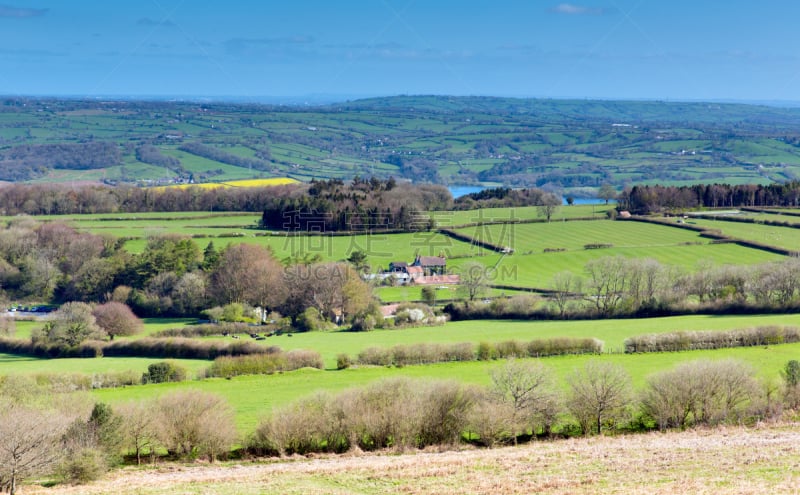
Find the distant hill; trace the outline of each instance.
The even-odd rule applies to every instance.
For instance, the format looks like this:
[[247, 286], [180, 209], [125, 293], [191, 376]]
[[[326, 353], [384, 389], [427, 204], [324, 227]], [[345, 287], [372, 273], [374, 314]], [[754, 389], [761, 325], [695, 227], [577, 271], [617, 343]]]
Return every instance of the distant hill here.
[[768, 183], [800, 178], [800, 109], [728, 103], [531, 99], [483, 97], [397, 96], [359, 100], [312, 107], [215, 103], [12, 98], [0, 99], [0, 181], [34, 181], [38, 182], [97, 181], [152, 184], [191, 180], [196, 182], [275, 177], [309, 180], [313, 178], [394, 177], [415, 181], [463, 185], [535, 186], [588, 194], [605, 182], [619, 189], [629, 184]]

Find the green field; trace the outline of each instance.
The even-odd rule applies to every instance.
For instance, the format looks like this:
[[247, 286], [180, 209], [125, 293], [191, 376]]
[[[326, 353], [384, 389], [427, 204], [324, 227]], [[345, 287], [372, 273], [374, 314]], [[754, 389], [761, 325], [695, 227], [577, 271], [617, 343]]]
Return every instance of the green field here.
[[[720, 230], [724, 235], [739, 239], [748, 240], [779, 247], [790, 250], [797, 250], [800, 246], [800, 229], [794, 228], [736, 222], [729, 222], [722, 220], [691, 219], [687, 223], [706, 228], [710, 230]], [[776, 221], [781, 217], [775, 217]]]
[[[723, 330], [765, 325], [800, 325], [800, 314], [792, 315], [713, 316], [686, 316], [665, 318], [585, 321], [480, 321], [450, 322], [443, 326], [367, 332], [311, 332], [268, 338], [264, 345], [276, 345], [284, 349], [312, 349], [322, 353], [327, 370], [303, 370], [268, 376], [239, 377], [230, 380], [216, 379], [93, 391], [95, 397], [112, 403], [154, 396], [173, 389], [196, 388], [221, 394], [231, 401], [237, 413], [237, 423], [245, 431], [272, 407], [320, 390], [335, 391], [394, 376], [451, 379], [480, 384], [488, 383], [488, 372], [497, 362], [448, 363], [400, 368], [366, 367], [335, 371], [336, 356], [343, 352], [355, 357], [359, 351], [372, 346], [382, 347], [423, 342], [446, 343], [516, 340], [528, 340], [561, 337], [593, 337], [604, 341], [606, 354], [599, 358], [619, 363], [631, 373], [637, 385], [641, 385], [647, 375], [681, 361], [703, 358], [735, 357], [753, 365], [762, 377], [777, 380], [779, 370], [787, 360], [800, 358], [800, 344], [676, 353], [630, 355], [620, 354], [624, 339], [635, 335], [686, 330]], [[19, 374], [97, 373], [130, 370], [141, 374], [154, 359], [119, 358], [67, 359], [42, 360], [18, 356], [0, 355], [0, 375]], [[561, 377], [593, 356], [588, 356], [543, 358]], [[146, 334], [161, 329], [185, 324], [187, 320], [149, 320]], [[211, 364], [207, 360], [177, 360], [194, 374]]]
[[[580, 275], [586, 263], [599, 257], [620, 255], [631, 258], [652, 258], [665, 265], [677, 266], [690, 271], [696, 268], [698, 261], [709, 260], [716, 264], [749, 264], [779, 260], [782, 256], [731, 244], [713, 244], [707, 239], [700, 237], [699, 233], [671, 227], [638, 222], [610, 221], [569, 221], [548, 223], [491, 225], [459, 229], [458, 232], [495, 245], [512, 247], [515, 251], [513, 255], [503, 257], [495, 271], [492, 283], [527, 287], [546, 288], [556, 273], [567, 270]], [[585, 244], [609, 244], [613, 247], [599, 249], [585, 249]], [[488, 257], [478, 259], [489, 266], [494, 266], [497, 260]], [[546, 249], [565, 250], [545, 253]]]

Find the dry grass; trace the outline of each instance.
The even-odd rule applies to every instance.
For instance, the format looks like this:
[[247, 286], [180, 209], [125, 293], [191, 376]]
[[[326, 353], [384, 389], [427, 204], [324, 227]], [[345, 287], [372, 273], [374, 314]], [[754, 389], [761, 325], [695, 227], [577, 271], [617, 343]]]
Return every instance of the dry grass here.
[[521, 447], [490, 450], [469, 450], [442, 453], [426, 452], [401, 455], [352, 455], [307, 459], [299, 457], [262, 464], [242, 464], [223, 466], [194, 465], [190, 466], [164, 465], [142, 470], [130, 468], [114, 472], [105, 480], [88, 486], [45, 488], [25, 487], [25, 494], [265, 494], [383, 494], [387, 493], [418, 494], [586, 494], [609, 493], [640, 494], [755, 494], [800, 493], [800, 423], [764, 426], [752, 429], [724, 428], [676, 433], [606, 437], [535, 443]]

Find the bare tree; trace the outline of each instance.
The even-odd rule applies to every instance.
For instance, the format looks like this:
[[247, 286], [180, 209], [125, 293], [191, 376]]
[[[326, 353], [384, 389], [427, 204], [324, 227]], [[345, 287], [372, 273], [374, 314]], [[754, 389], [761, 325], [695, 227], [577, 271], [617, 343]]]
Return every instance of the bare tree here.
[[463, 264], [459, 269], [460, 275], [460, 280], [457, 292], [471, 301], [487, 292], [489, 279], [486, 266], [478, 262], [471, 261]]
[[559, 311], [559, 315], [564, 318], [566, 314], [569, 302], [581, 291], [582, 279], [573, 273], [568, 271], [558, 272], [553, 278], [552, 285], [553, 292], [550, 297], [556, 305]]
[[154, 401], [140, 401], [124, 404], [118, 407], [117, 412], [122, 419], [121, 430], [125, 447], [134, 451], [137, 461], [137, 465], [141, 465], [141, 457], [145, 450], [152, 456], [158, 446], [158, 421], [155, 413], [157, 409]]
[[515, 445], [520, 431], [532, 427], [535, 434], [535, 422], [541, 424], [547, 433], [555, 417], [558, 409], [552, 372], [538, 361], [519, 361], [511, 360], [506, 364], [491, 371], [492, 386], [491, 390], [497, 401], [510, 407], [512, 423], [512, 435]]
[[281, 303], [284, 295], [283, 282], [283, 268], [269, 250], [259, 246], [247, 244], [231, 245], [222, 252], [219, 263], [211, 276], [211, 289], [220, 305], [234, 302], [275, 306]]
[[611, 199], [617, 199], [617, 192], [611, 184], [605, 183], [598, 189], [597, 193], [597, 197], [604, 200], [607, 205]]
[[338, 313], [347, 318], [367, 308], [372, 296], [370, 286], [363, 281], [352, 266], [346, 263], [319, 263], [310, 265], [295, 265], [287, 268], [285, 274], [285, 282], [288, 295], [283, 309], [286, 314], [295, 316], [312, 307], [316, 309], [328, 320], [333, 320]]
[[664, 371], [650, 377], [642, 398], [643, 411], [655, 419], [661, 429], [672, 427], [684, 427], [703, 424], [716, 424], [721, 422], [738, 420], [757, 403], [762, 394], [752, 368], [745, 363], [731, 359], [717, 361], [701, 360], [683, 363], [670, 370]]
[[227, 453], [237, 438], [233, 412], [227, 402], [219, 396], [195, 390], [188, 390], [163, 396], [158, 400], [159, 420], [159, 439], [169, 452], [180, 456], [191, 457], [198, 455], [207, 455], [212, 463], [219, 455]]
[[595, 360], [586, 363], [583, 368], [574, 370], [568, 379], [570, 392], [567, 403], [568, 408], [578, 421], [584, 433], [588, 435], [591, 431], [596, 430], [600, 434], [604, 422], [619, 418], [629, 400], [631, 387], [630, 376], [620, 365]]
[[626, 294], [629, 284], [627, 267], [629, 260], [621, 256], [605, 257], [589, 261], [584, 267], [588, 275], [587, 286], [588, 295], [600, 314], [609, 316], [615, 313]]
[[538, 215], [546, 218], [547, 223], [551, 222], [551, 217], [555, 214], [562, 203], [560, 197], [552, 193], [547, 193], [542, 195], [541, 202], [537, 207]]
[[47, 473], [58, 464], [63, 454], [60, 442], [71, 422], [61, 414], [8, 403], [0, 409], [0, 489], [5, 489], [12, 495], [16, 493], [19, 482], [29, 477]]

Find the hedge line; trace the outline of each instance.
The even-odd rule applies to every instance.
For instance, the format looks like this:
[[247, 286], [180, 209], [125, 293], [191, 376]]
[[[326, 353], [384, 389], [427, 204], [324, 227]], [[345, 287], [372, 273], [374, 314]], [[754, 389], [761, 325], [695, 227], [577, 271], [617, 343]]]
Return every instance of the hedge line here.
[[298, 350], [293, 350], [288, 352], [277, 352], [266, 354], [258, 354], [235, 356], [222, 356], [215, 359], [212, 365], [207, 371], [207, 376], [228, 378], [241, 375], [270, 374], [278, 372], [294, 370], [307, 367], [324, 369], [324, 363], [320, 354], [316, 351]]
[[597, 339], [557, 338], [553, 339], [538, 339], [527, 342], [512, 340], [495, 343], [481, 342], [476, 346], [470, 343], [455, 343], [451, 344], [423, 343], [407, 345], [399, 345], [388, 348], [371, 347], [359, 352], [356, 362], [361, 365], [400, 366], [449, 362], [499, 359], [508, 358], [541, 357], [574, 354], [596, 354], [602, 352], [603, 343]]
[[75, 346], [56, 344], [33, 343], [28, 340], [0, 338], [0, 353], [29, 355], [42, 358], [89, 358], [106, 356], [111, 357], [137, 357], [187, 359], [214, 359], [220, 356], [228, 356], [275, 353], [281, 350], [275, 346], [268, 347], [251, 342], [232, 342], [200, 341], [182, 338], [166, 339], [147, 338], [138, 340], [108, 342], [92, 341]]
[[703, 350], [766, 345], [771, 345], [800, 342], [800, 327], [763, 326], [754, 328], [738, 329], [727, 331], [705, 331], [675, 332], [637, 336], [626, 339], [624, 344], [626, 353], [667, 352], [694, 350]]

